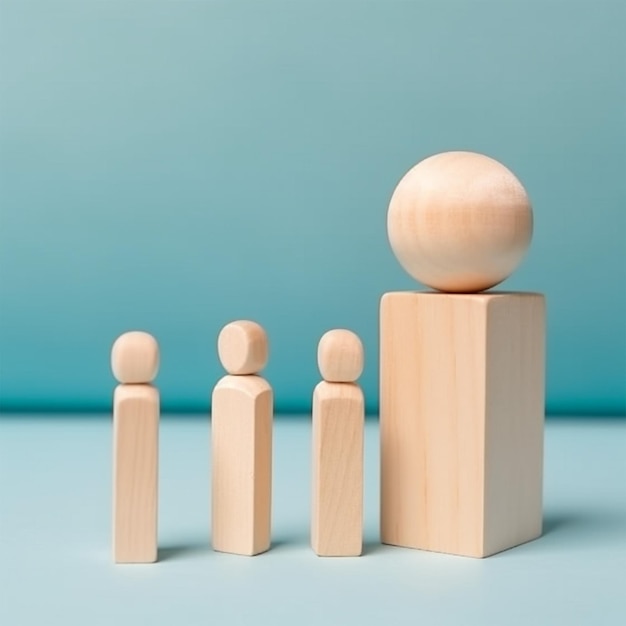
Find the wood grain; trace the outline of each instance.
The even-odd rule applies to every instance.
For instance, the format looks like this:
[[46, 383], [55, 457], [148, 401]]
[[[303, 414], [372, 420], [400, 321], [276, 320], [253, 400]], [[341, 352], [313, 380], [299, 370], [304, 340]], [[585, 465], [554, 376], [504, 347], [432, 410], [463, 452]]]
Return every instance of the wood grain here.
[[258, 376], [235, 376], [227, 375], [219, 381], [214, 390], [212, 400], [212, 547], [218, 551], [251, 556], [268, 550], [271, 542], [272, 426], [273, 416], [273, 394], [269, 382]]
[[147, 563], [157, 561], [157, 520], [159, 393], [155, 387], [145, 384], [121, 384], [114, 391], [114, 444], [113, 533], [114, 560], [118, 563]]
[[360, 338], [353, 332], [347, 329], [332, 329], [323, 335], [318, 345], [318, 367], [324, 380], [328, 382], [351, 383], [356, 381], [362, 373], [364, 365], [364, 349]]
[[319, 556], [359, 556], [362, 552], [363, 520], [363, 449], [364, 427], [364, 400], [362, 391], [358, 385], [349, 383], [333, 383], [323, 381], [316, 386], [313, 397], [313, 435], [312, 440], [313, 466], [312, 515], [311, 540], [313, 549]]
[[158, 373], [159, 363], [159, 348], [156, 339], [151, 335], [143, 331], [130, 331], [119, 336], [114, 343], [111, 352], [111, 366], [114, 376], [120, 383], [131, 384], [148, 383], [152, 382]]
[[537, 537], [541, 531], [542, 470], [543, 448], [545, 307], [542, 295], [525, 293], [497, 293], [458, 295], [408, 292], [384, 294], [381, 304], [381, 534], [384, 543], [477, 557], [482, 557]]
[[218, 354], [221, 362], [229, 375], [251, 375], [259, 373], [267, 364], [269, 348], [267, 334], [263, 327], [256, 322], [249, 320], [239, 320], [227, 324], [221, 331], [218, 337]]
[[528, 195], [518, 178], [501, 163], [487, 156], [472, 152], [454, 151], [433, 155], [416, 164], [399, 182], [391, 198], [387, 218], [387, 227], [390, 244], [399, 262], [410, 275], [429, 287], [448, 292], [478, 292], [494, 286], [509, 276], [520, 263], [531, 241], [533, 226], [533, 215]]

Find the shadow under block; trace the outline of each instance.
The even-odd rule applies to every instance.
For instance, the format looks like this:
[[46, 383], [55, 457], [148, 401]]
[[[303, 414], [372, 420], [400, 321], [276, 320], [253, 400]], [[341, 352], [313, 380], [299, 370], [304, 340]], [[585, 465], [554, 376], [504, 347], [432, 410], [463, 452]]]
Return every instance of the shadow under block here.
[[350, 383], [338, 383], [320, 382], [314, 392], [312, 426], [313, 477], [311, 541], [313, 550], [320, 556], [359, 556], [362, 552], [363, 522], [363, 478], [364, 400], [362, 391], [358, 385]]
[[113, 542], [114, 560], [118, 563], [149, 563], [157, 560], [157, 532], [159, 393], [155, 387], [147, 384], [120, 384], [114, 391], [114, 447]]
[[261, 377], [252, 375], [240, 376], [227, 375], [216, 384], [212, 399], [212, 547], [218, 551], [251, 556], [269, 550], [271, 541], [272, 426], [273, 394], [270, 385]]
[[543, 295], [528, 293], [453, 294], [404, 292], [384, 294], [381, 303], [381, 533], [382, 543], [482, 558], [538, 537], [542, 529], [542, 493], [545, 357], [545, 301]]

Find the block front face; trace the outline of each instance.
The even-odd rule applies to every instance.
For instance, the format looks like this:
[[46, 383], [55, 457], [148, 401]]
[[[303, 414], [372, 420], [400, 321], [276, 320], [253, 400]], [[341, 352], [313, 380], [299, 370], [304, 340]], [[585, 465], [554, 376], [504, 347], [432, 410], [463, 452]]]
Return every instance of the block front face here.
[[486, 436], [485, 529], [485, 554], [492, 554], [538, 537], [542, 528], [542, 496], [545, 377], [545, 298], [538, 294], [508, 294], [490, 299], [488, 307]]
[[383, 543], [476, 556], [482, 554], [485, 373], [485, 302], [481, 297], [428, 293], [391, 293], [384, 296], [381, 305], [381, 530]]
[[384, 295], [381, 305], [381, 528], [383, 543], [477, 557], [487, 556], [540, 535], [544, 383], [544, 311], [542, 295], [494, 293], [482, 294], [392, 293]]

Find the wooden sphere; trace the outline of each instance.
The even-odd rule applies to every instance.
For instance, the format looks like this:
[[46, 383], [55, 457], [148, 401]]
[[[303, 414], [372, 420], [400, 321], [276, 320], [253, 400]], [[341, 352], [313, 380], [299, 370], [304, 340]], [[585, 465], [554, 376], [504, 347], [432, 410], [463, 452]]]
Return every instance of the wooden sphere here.
[[512, 172], [495, 160], [480, 154], [469, 152], [448, 152], [432, 156], [415, 165], [400, 181], [390, 201], [387, 224], [390, 244], [399, 262], [408, 273], [423, 284], [435, 289], [448, 292], [477, 292], [490, 288], [507, 278], [520, 263], [530, 243], [533, 223], [531, 206], [524, 188]]
[[363, 371], [364, 363], [364, 350], [361, 340], [354, 332], [344, 329], [336, 329], [326, 332], [322, 337], [318, 346], [318, 366], [323, 379], [328, 382], [353, 382], [357, 380]]
[[111, 355], [111, 365], [114, 376], [120, 383], [129, 384], [143, 384], [152, 382], [157, 374], [159, 367], [159, 348], [156, 339], [148, 333], [141, 331], [133, 331], [122, 334], [113, 344]]
[[268, 340], [265, 330], [256, 322], [245, 320], [230, 322], [221, 331], [218, 338], [218, 352], [221, 363], [228, 373], [232, 375], [247, 375], [256, 374], [264, 368], [268, 359]]

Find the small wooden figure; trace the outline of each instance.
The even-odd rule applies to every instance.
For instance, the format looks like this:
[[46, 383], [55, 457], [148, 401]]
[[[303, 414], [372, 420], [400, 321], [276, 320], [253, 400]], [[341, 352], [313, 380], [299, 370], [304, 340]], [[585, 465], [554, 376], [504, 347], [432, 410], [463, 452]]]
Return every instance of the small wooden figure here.
[[266, 366], [268, 355], [268, 341], [264, 329], [257, 323], [250, 321], [236, 321], [225, 326], [219, 335], [218, 344], [219, 357], [228, 374], [217, 383], [212, 396], [212, 544], [216, 551], [252, 556], [269, 550], [271, 541], [272, 426], [273, 416], [273, 393], [270, 384], [257, 374]]
[[402, 266], [416, 279], [429, 286], [448, 293], [401, 292], [384, 294], [381, 303], [381, 535], [384, 543], [482, 558], [540, 536], [542, 525], [542, 492], [545, 344], [545, 301], [541, 294], [496, 292], [475, 294], [504, 280], [519, 264], [529, 244], [532, 232], [532, 211], [524, 187], [507, 168], [486, 156], [465, 152], [438, 154], [419, 163], [400, 181], [392, 197], [388, 214], [388, 230], [391, 246]]
[[160, 406], [158, 390], [150, 384], [156, 376], [159, 365], [159, 349], [155, 338], [145, 332], [136, 331], [123, 334], [115, 342], [112, 349], [111, 362], [113, 374], [120, 383], [115, 389], [113, 417], [114, 427], [113, 482], [113, 555], [116, 563], [151, 563], [157, 560], [158, 441], [158, 434]]
[[359, 556], [362, 552], [363, 520], [363, 476], [364, 400], [362, 391], [356, 382], [363, 370], [363, 346], [358, 336], [349, 330], [337, 329], [328, 332], [321, 338], [318, 349], [318, 365], [324, 380], [316, 386], [313, 397], [313, 436], [312, 447], [313, 461], [312, 465], [313, 475], [311, 541], [313, 549], [319, 556]]

